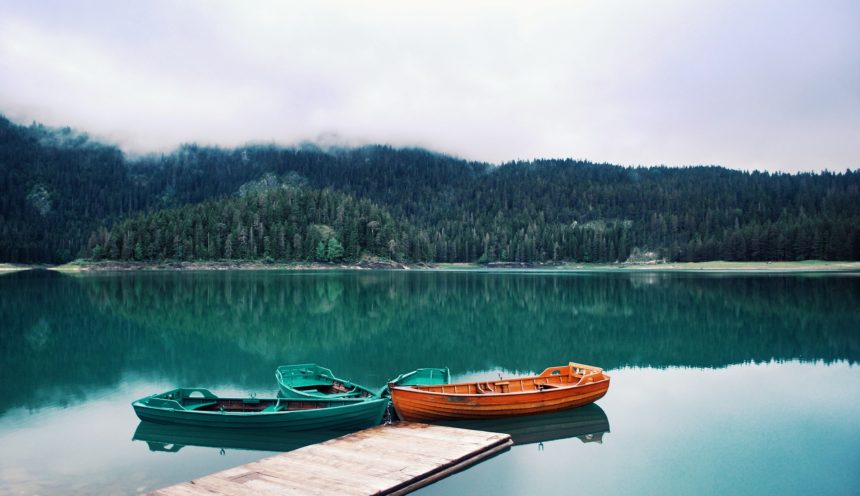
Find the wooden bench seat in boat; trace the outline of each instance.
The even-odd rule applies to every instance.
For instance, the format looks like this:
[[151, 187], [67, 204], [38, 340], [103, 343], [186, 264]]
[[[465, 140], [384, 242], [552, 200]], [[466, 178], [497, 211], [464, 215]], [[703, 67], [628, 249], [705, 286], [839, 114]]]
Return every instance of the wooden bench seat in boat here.
[[510, 392], [509, 387], [511, 382], [507, 381], [499, 381], [494, 383], [495, 386], [498, 387], [498, 392], [502, 393], [506, 393]]

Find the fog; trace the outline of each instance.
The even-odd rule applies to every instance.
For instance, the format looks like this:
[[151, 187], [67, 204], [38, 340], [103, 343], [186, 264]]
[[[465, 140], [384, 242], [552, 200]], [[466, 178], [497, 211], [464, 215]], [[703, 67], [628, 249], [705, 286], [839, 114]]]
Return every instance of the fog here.
[[424, 147], [470, 159], [494, 162], [542, 157], [568, 157], [630, 165], [720, 164], [731, 168], [794, 171], [860, 168], [860, 2], [835, 0], [816, 2], [753, 0], [745, 2], [687, 1], [517, 2], [376, 2], [138, 2], [0, 2], [0, 113], [22, 124], [36, 120], [50, 126], [72, 126], [135, 153], [170, 150], [185, 142], [231, 146], [252, 142], [291, 144], [307, 140], [348, 145], [375, 143]]

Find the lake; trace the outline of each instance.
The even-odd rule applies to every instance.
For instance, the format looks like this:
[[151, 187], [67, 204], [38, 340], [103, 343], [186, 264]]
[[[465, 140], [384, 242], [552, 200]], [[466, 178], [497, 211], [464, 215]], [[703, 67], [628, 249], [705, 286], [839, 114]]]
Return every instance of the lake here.
[[858, 494], [860, 482], [860, 274], [750, 274], [353, 271], [349, 272], [169, 272], [67, 275], [42, 270], [0, 275], [0, 494], [130, 494], [159, 488], [326, 438], [324, 434], [284, 435], [256, 438], [213, 438], [205, 433], [140, 425], [129, 402], [176, 386], [207, 387], [219, 393], [275, 395], [274, 370], [278, 364], [316, 362], [331, 368], [338, 376], [376, 387], [399, 373], [421, 367], [450, 367], [454, 380], [532, 373], [573, 360], [604, 367], [613, 378], [609, 393], [594, 406], [538, 418], [515, 419], [484, 427], [511, 432], [517, 444], [508, 452], [421, 490], [417, 494], [695, 493], [700, 494]]

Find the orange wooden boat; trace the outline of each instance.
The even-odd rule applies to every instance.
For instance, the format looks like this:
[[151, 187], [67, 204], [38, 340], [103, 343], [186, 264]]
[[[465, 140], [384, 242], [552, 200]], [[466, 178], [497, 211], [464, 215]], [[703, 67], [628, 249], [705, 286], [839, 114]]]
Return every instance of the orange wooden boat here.
[[592, 403], [605, 395], [609, 387], [610, 377], [600, 368], [571, 362], [566, 366], [550, 367], [537, 376], [455, 384], [400, 386], [390, 384], [392, 402], [400, 419], [410, 421], [429, 421], [459, 419], [481, 419], [544, 413], [578, 407]]

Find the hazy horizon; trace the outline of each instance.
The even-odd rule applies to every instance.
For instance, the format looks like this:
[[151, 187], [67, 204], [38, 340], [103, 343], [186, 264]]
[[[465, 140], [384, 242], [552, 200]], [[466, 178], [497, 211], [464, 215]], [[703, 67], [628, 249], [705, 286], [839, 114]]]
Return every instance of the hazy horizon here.
[[796, 172], [860, 168], [860, 7], [851, 1], [831, 0], [814, 4], [760, 0], [734, 5], [717, 1], [640, 3], [619, 0], [597, 3], [542, 3], [536, 7], [513, 3], [352, 4], [347, 2], [242, 4], [226, 2], [154, 2], [124, 6], [106, 2], [25, 2], [0, 0], [0, 114], [23, 126], [35, 121], [50, 127], [69, 127], [116, 146], [131, 155], [169, 152], [186, 143], [229, 148], [251, 144], [294, 146], [304, 143], [352, 147], [373, 144], [420, 148], [469, 160], [498, 164], [518, 160], [568, 158], [628, 166], [678, 166], [717, 165], [733, 169]]
[[820, 173], [827, 172], [838, 174], [860, 171], [860, 167], [840, 169], [800, 170], [793, 171], [731, 168], [720, 164], [681, 164], [677, 165], [657, 164], [619, 164], [586, 158], [553, 156], [535, 157], [528, 159], [516, 159], [494, 162], [476, 160], [418, 145], [399, 145], [388, 143], [351, 143], [333, 142], [329, 140], [317, 141], [300, 141], [292, 143], [284, 143], [272, 141], [250, 141], [233, 145], [222, 145], [215, 143], [191, 142], [181, 143], [169, 149], [147, 151], [125, 150], [120, 144], [86, 132], [86, 130], [72, 128], [68, 126], [48, 126], [39, 122], [18, 122], [0, 113], [0, 117], [5, 117], [15, 124], [26, 127], [41, 125], [58, 132], [68, 127], [74, 136], [85, 134], [90, 142], [119, 148], [127, 159], [134, 161], [176, 153], [186, 146], [197, 146], [203, 148], [214, 148], [229, 151], [258, 146], [264, 147], [271, 146], [282, 149], [300, 149], [304, 147], [314, 147], [325, 153], [355, 150], [364, 147], [390, 147], [397, 150], [414, 149], [472, 163], [479, 163], [495, 166], [500, 166], [517, 162], [556, 161], [568, 160], [593, 164], [631, 168], [669, 167], [674, 168], [705, 167], [716, 167], [743, 172], [759, 172], [791, 174]]

